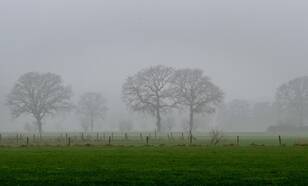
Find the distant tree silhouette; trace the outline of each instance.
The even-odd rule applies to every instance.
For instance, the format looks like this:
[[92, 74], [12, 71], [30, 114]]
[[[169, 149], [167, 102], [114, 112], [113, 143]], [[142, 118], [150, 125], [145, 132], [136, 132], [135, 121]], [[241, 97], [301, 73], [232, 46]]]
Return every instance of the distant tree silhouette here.
[[156, 124], [157, 130], [159, 133], [162, 129], [161, 123], [161, 114], [165, 112], [174, 107], [174, 102], [172, 101], [173, 95], [170, 86], [171, 79], [175, 70], [171, 67], [167, 67], [160, 65], [147, 68], [142, 70], [133, 76], [129, 77], [124, 84], [122, 90], [123, 99], [127, 106], [134, 111], [141, 112], [149, 113], [156, 117]]
[[290, 81], [282, 85], [277, 89], [276, 96], [276, 104], [280, 113], [285, 115], [289, 115], [286, 117], [292, 118], [292, 121], [296, 123], [299, 126], [303, 126], [308, 112], [308, 76], [304, 76], [306, 77], [300, 77]]
[[94, 132], [94, 126], [96, 121], [100, 119], [104, 119], [105, 116], [108, 110], [107, 106], [106, 105], [106, 101], [104, 97], [99, 93], [91, 92], [89, 92], [82, 95], [78, 104], [77, 109], [77, 113], [78, 113], [80, 117], [82, 122], [82, 126], [86, 132], [90, 127], [91, 132]]
[[194, 115], [202, 113], [211, 113], [215, 112], [217, 105], [222, 102], [224, 97], [223, 93], [220, 88], [213, 84], [208, 77], [204, 75], [202, 70], [198, 69], [180, 69], [182, 70], [177, 70], [174, 74], [172, 81], [172, 89], [173, 95], [176, 100], [177, 105], [181, 108], [182, 107], [189, 111], [189, 130], [191, 134], [194, 126]]
[[42, 133], [42, 124], [44, 118], [48, 115], [52, 115], [59, 111], [64, 110], [70, 110], [72, 107], [71, 101], [72, 91], [69, 86], [64, 86], [63, 83], [62, 78], [58, 75], [50, 73], [46, 73], [42, 74], [34, 72], [30, 72], [25, 74], [20, 77], [9, 95], [8, 94], [7, 104], [10, 108], [13, 116], [17, 118], [23, 114], [29, 114], [33, 116], [36, 120], [37, 127], [40, 134]]

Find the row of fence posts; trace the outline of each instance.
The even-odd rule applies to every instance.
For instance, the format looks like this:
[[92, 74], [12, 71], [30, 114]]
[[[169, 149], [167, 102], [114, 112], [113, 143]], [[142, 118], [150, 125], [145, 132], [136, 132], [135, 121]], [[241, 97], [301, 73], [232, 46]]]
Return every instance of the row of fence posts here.
[[[173, 133], [169, 133], [167, 134], [168, 140], [174, 139], [173, 140], [175, 139], [173, 135]], [[124, 140], [129, 140], [129, 138], [128, 133], [124, 133], [123, 137], [124, 135]], [[100, 136], [100, 133], [97, 133], [97, 135], [96, 140], [98, 141], [100, 140], [102, 136]], [[81, 133], [81, 140], [84, 141], [86, 140], [84, 136], [84, 133]], [[143, 140], [143, 134], [141, 133], [139, 134], [140, 140]], [[184, 139], [185, 139], [184, 134], [185, 133], [181, 133], [181, 138]], [[114, 135], [112, 132], [111, 134], [111, 138], [113, 141], [114, 137]], [[105, 133], [103, 133], [103, 134], [103, 138], [105, 141], [106, 137]], [[155, 131], [154, 136], [156, 140], [157, 138], [157, 134]], [[151, 134], [147, 135], [150, 137], [151, 137]]]
[[[67, 133], [65, 135], [65, 144], [71, 147], [72, 141], [71, 135], [70, 137], [68, 133]], [[16, 137], [16, 143], [19, 144], [21, 140], [22, 142], [24, 136], [21, 134], [17, 134]], [[113, 133], [109, 136], [108, 137], [108, 145], [111, 145], [112, 140], [113, 142], [114, 137]], [[38, 138], [39, 140], [40, 142], [42, 138], [41, 136], [37, 137], [36, 135], [33, 135], [32, 140], [34, 142], [36, 142]], [[193, 135], [189, 135], [189, 145], [192, 145], [193, 143]], [[240, 146], [240, 136], [237, 136], [236, 139], [236, 145], [239, 146]], [[282, 138], [279, 134], [278, 138], [278, 142], [281, 147], [282, 145]], [[26, 136], [26, 144], [28, 147], [30, 143], [30, 139], [29, 136]], [[149, 135], [147, 136], [146, 137], [146, 145], [149, 145], [150, 138], [151, 136]], [[81, 140], [85, 142], [85, 138], [84, 133], [81, 133]], [[126, 132], [124, 135], [124, 139], [127, 140], [129, 139], [128, 135]], [[101, 134], [97, 133], [96, 140], [99, 141], [100, 139], [100, 135]], [[169, 140], [171, 136], [172, 139], [174, 139], [172, 133], [170, 133], [170, 137], [168, 133], [168, 138]], [[2, 143], [3, 137], [1, 133], [0, 136], [0, 144]], [[143, 140], [143, 135], [144, 134], [140, 133], [140, 139]], [[184, 140], [185, 139], [184, 134], [183, 132], [181, 135], [181, 136]], [[103, 136], [104, 142], [106, 138], [106, 136], [104, 133]], [[157, 135], [155, 131], [155, 139], [157, 139]]]
[[[66, 143], [69, 147], [71, 144], [71, 136], [70, 138], [66, 132]], [[111, 136], [108, 137], [108, 145], [111, 145], [111, 142], [114, 138], [114, 136], [112, 132]], [[151, 134], [150, 133], [147, 137], [146, 135], [146, 145], [149, 145], [149, 141], [150, 141]], [[189, 135], [189, 144], [191, 145], [193, 142], [193, 135]], [[173, 137], [173, 133], [170, 133], [170, 136], [169, 134], [167, 135], [169, 140], [171, 139], [175, 139]], [[124, 139], [127, 140], [129, 139], [127, 133], [124, 133]], [[84, 133], [82, 133], [81, 136], [82, 141], [86, 140], [84, 138]], [[184, 134], [182, 131], [181, 135], [182, 139], [185, 139]], [[143, 140], [143, 135], [141, 132], [140, 135], [139, 134], [141, 140]], [[157, 135], [156, 130], [154, 134], [155, 139], [157, 139]], [[98, 142], [100, 138], [99, 137], [99, 133], [97, 133], [97, 140]], [[105, 141], [105, 134], [103, 134], [104, 137], [103, 138]]]
[[[70, 146], [72, 141], [70, 136], [69, 136], [67, 132], [65, 135], [65, 143]], [[19, 141], [23, 140], [23, 136], [21, 134], [17, 134], [16, 139], [16, 143], [19, 144]], [[114, 137], [113, 132], [108, 138], [108, 145], [111, 145], [111, 141], [112, 141]], [[193, 135], [189, 135], [189, 144], [191, 145], [193, 142]], [[149, 145], [149, 143], [150, 135], [148, 136], [146, 136], [146, 144]], [[28, 136], [27, 135], [26, 140], [26, 144], [28, 147], [30, 140]], [[174, 139], [172, 133], [170, 133], [170, 136], [168, 133], [168, 139]], [[85, 141], [84, 133], [81, 133], [81, 140], [84, 141]], [[125, 140], [128, 140], [128, 135], [126, 132], [124, 135]], [[37, 139], [36, 135], [33, 135], [33, 140], [31, 141], [37, 141]], [[100, 137], [98, 132], [96, 138], [98, 142], [100, 138]], [[239, 136], [237, 136], [237, 145], [239, 145]], [[143, 136], [141, 132], [140, 135], [140, 139], [143, 140]], [[281, 138], [279, 135], [279, 143], [281, 146]], [[2, 136], [0, 133], [0, 143], [2, 140]], [[155, 131], [155, 139], [157, 139], [157, 135]], [[184, 140], [184, 133], [181, 134], [181, 135]], [[41, 137], [38, 137], [39, 141], [41, 140]], [[106, 137], [104, 133], [104, 141]]]
[[[65, 144], [69, 146], [71, 145], [72, 141], [71, 135], [70, 137], [68, 133], [65, 133]], [[23, 141], [24, 137], [22, 134], [17, 134], [16, 137], [16, 144], [20, 144], [20, 141]], [[41, 136], [38, 137], [35, 135], [32, 136], [32, 140], [33, 142], [37, 142], [37, 141], [41, 142], [42, 138]], [[111, 141], [114, 139], [114, 135], [112, 132], [110, 136], [108, 136], [108, 145], [111, 145]], [[146, 135], [146, 145], [149, 145], [151, 135], [150, 133], [147, 137]], [[26, 136], [26, 144], [27, 146], [30, 144], [30, 140], [29, 136]], [[81, 133], [81, 139], [82, 141], [86, 141], [84, 133]], [[127, 140], [129, 140], [128, 134], [126, 132], [124, 135], [124, 139]], [[101, 134], [97, 133], [96, 138], [97, 141], [101, 140], [100, 139], [100, 135]], [[168, 133], [168, 139], [174, 139], [172, 133], [170, 133], [170, 136]], [[143, 140], [143, 135], [144, 134], [140, 133], [140, 139]], [[2, 134], [0, 134], [0, 145], [2, 142]], [[190, 140], [190, 144], [192, 144], [192, 134], [189, 138]], [[104, 142], [106, 138], [105, 132], [103, 135]], [[155, 132], [154, 136], [156, 140], [157, 138], [157, 133]], [[184, 140], [184, 133], [181, 134], [181, 135]]]
[[[279, 146], [280, 146], [284, 145], [282, 143], [282, 138], [279, 134], [278, 139]], [[236, 145], [239, 146], [240, 146], [240, 138], [241, 137], [237, 136], [236, 141]]]
[[[72, 140], [70, 136], [66, 133], [65, 138], [66, 144], [67, 146], [71, 146]], [[111, 136], [109, 136], [108, 139], [108, 145], [111, 145], [111, 142], [113, 137]], [[97, 142], [99, 139], [99, 134], [97, 134]], [[82, 139], [84, 142], [83, 134], [82, 132]]]

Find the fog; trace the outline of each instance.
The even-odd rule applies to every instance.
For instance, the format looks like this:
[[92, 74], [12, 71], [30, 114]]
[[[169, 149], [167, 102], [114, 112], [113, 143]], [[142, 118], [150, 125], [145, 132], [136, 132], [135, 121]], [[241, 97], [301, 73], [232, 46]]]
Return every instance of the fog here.
[[[265, 101], [273, 102], [276, 89], [282, 84], [294, 78], [307, 75], [308, 71], [308, 55], [307, 51], [308, 43], [308, 2], [299, 0], [290, 1], [286, 0], [260, 0], [256, 1], [238, 0], [223, 0], [219, 1], [199, 0], [116, 0], [112, 1], [102, 0], [50, 0], [46, 1], [34, 0], [0, 0], [0, 131], [23, 131], [25, 122], [32, 122], [27, 118], [12, 119], [9, 110], [5, 104], [6, 98], [19, 76], [27, 72], [51, 72], [61, 75], [65, 83], [72, 86], [74, 93], [73, 101], [77, 101], [82, 93], [92, 91], [101, 92], [107, 100], [109, 111], [101, 129], [116, 130], [117, 116], [126, 117], [131, 115], [121, 99], [121, 88], [127, 77], [134, 74], [144, 68], [159, 64], [179, 68], [200, 68], [217, 85], [225, 92], [225, 103], [234, 99], [244, 99], [252, 102]], [[81, 130], [80, 126], [73, 113], [61, 116], [49, 121], [44, 127], [49, 131], [60, 130]], [[139, 128], [153, 129], [152, 120], [142, 115], [135, 115], [143, 120], [134, 127]], [[264, 131], [268, 126], [258, 126], [249, 123], [243, 128], [231, 128], [237, 131]]]

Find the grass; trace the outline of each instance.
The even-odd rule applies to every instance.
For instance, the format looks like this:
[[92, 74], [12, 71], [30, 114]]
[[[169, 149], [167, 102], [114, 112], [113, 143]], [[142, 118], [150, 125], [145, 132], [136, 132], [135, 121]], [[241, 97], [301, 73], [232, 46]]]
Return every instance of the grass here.
[[158, 147], [150, 146], [126, 147], [107, 146], [103, 147], [40, 147], [18, 148], [0, 148], [0, 185], [308, 185], [308, 148], [302, 147], [190, 147], [178, 147], [174, 146]]

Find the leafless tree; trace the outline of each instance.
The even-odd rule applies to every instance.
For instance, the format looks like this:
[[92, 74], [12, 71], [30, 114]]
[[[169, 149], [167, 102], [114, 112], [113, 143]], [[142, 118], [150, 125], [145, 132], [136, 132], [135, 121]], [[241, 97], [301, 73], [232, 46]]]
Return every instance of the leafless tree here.
[[191, 135], [194, 124], [194, 115], [201, 113], [211, 113], [215, 112], [215, 109], [218, 104], [223, 101], [223, 92], [215, 85], [211, 82], [209, 78], [203, 75], [203, 71], [198, 69], [184, 69], [178, 70], [174, 73], [174, 76], [172, 81], [173, 85], [173, 95], [176, 99], [177, 104], [181, 107], [187, 108], [189, 111], [189, 131]]
[[82, 127], [86, 130], [90, 128], [92, 133], [94, 130], [94, 126], [96, 121], [104, 118], [108, 109], [106, 105], [106, 101], [104, 97], [99, 93], [91, 92], [89, 92], [82, 95], [78, 104], [77, 111], [81, 119], [82, 123]]
[[306, 77], [295, 78], [297, 79], [292, 80], [287, 83], [284, 84], [279, 87], [276, 93], [276, 105], [281, 113], [287, 114], [292, 116], [296, 121], [297, 124], [301, 127], [304, 125], [308, 109], [308, 76], [304, 76]]
[[44, 118], [48, 115], [52, 115], [61, 110], [68, 110], [72, 108], [72, 105], [70, 100], [72, 95], [72, 89], [68, 86], [64, 86], [62, 79], [60, 76], [50, 73], [46, 73], [42, 74], [34, 72], [30, 72], [25, 74], [20, 77], [9, 95], [8, 94], [7, 104], [10, 108], [13, 116], [17, 118], [18, 117], [24, 114], [29, 114], [33, 116], [36, 120], [37, 127], [40, 134], [42, 133], [42, 123]]
[[128, 78], [124, 84], [122, 89], [123, 99], [126, 104], [130, 108], [134, 111], [149, 113], [156, 117], [156, 121], [157, 131], [160, 132], [162, 128], [161, 123], [161, 114], [167, 111], [174, 106], [171, 98], [173, 97], [172, 92], [170, 88], [170, 81], [174, 72], [173, 68], [163, 66], [159, 65], [142, 70], [135, 75]]
[[210, 144], [213, 145], [217, 145], [222, 141], [224, 136], [223, 137], [223, 132], [221, 130], [217, 129], [212, 129], [210, 132]]

